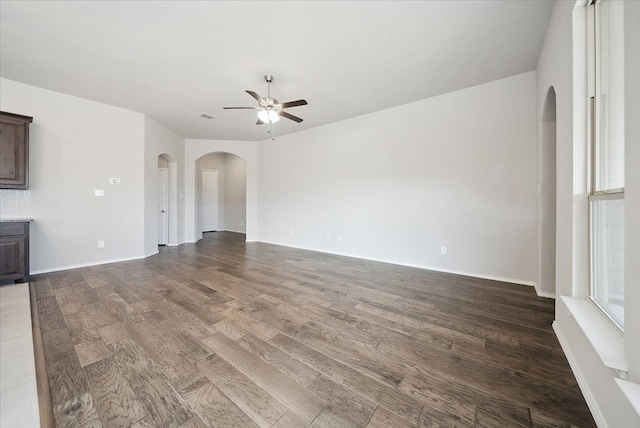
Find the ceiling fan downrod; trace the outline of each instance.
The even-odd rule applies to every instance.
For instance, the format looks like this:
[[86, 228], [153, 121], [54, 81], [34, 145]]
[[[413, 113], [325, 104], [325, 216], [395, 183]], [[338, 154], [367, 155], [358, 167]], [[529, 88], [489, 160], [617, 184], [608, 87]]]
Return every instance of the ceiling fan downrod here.
[[270, 86], [273, 80], [273, 75], [267, 74], [264, 77], [268, 85], [268, 96], [267, 94], [268, 99], [271, 99], [270, 90]]

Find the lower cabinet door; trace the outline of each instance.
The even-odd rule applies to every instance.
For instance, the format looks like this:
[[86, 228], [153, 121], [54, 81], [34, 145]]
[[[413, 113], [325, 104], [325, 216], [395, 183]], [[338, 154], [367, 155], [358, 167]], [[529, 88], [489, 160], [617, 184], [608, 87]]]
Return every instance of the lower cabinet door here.
[[0, 238], [0, 284], [10, 283], [17, 279], [23, 278], [26, 276], [25, 267], [25, 262], [26, 236], [5, 236]]

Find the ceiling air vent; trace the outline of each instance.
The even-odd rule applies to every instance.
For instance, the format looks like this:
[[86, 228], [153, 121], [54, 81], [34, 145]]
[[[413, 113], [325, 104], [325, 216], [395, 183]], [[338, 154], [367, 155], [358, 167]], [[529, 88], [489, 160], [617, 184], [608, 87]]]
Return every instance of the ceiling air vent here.
[[207, 113], [201, 113], [199, 116], [206, 119], [213, 119], [216, 117], [212, 115]]

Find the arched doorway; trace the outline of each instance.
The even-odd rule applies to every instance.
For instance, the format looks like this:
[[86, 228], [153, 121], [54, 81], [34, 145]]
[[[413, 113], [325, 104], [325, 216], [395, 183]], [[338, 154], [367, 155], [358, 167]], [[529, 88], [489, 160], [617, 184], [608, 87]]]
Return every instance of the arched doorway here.
[[247, 164], [245, 160], [233, 154], [226, 152], [213, 152], [202, 156], [195, 161], [195, 186], [196, 240], [201, 239], [203, 232], [216, 230], [236, 232], [246, 234], [247, 188]]
[[539, 259], [540, 263], [539, 282], [539, 295], [546, 297], [555, 297], [556, 285], [556, 173], [557, 169], [556, 162], [556, 93], [552, 86], [548, 91], [543, 108], [540, 126], [540, 159], [539, 204], [540, 232]]
[[177, 162], [171, 155], [164, 153], [157, 156], [157, 186], [156, 199], [158, 224], [157, 245], [178, 245], [177, 232]]

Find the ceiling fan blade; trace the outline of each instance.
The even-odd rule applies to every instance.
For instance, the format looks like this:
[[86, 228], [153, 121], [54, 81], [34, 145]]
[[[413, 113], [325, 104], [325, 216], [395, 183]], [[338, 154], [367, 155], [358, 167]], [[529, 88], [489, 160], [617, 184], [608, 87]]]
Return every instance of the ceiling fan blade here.
[[281, 104], [281, 108], [286, 108], [298, 106], [306, 105], [308, 104], [306, 100], [302, 99], [300, 100], [292, 101], [283, 103]]
[[303, 121], [303, 119], [295, 116], [283, 111], [278, 111], [278, 114], [281, 116], [299, 123]]
[[223, 109], [260, 109], [257, 107], [223, 107]]
[[245, 91], [260, 103], [262, 101], [262, 97], [254, 91], [247, 90]]
[[262, 125], [265, 123], [260, 119], [258, 119], [256, 123], [256, 125]]

